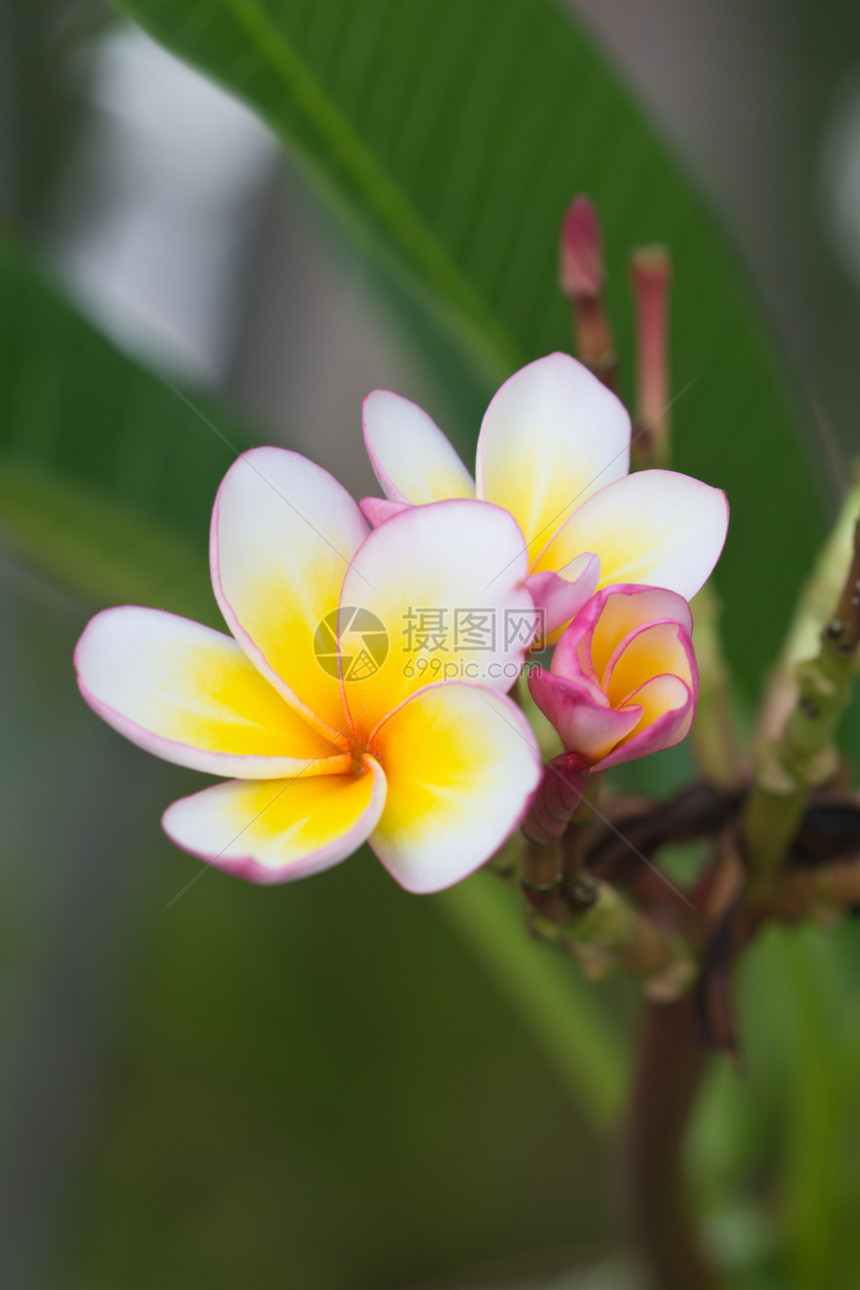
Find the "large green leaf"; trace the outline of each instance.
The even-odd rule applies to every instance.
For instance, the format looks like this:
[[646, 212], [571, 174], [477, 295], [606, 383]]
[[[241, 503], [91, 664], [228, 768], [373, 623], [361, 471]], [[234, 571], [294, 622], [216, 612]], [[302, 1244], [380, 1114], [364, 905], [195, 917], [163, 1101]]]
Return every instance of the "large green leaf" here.
[[630, 332], [624, 259], [628, 246], [657, 239], [670, 243], [676, 263], [674, 318], [676, 390], [690, 386], [676, 405], [677, 465], [727, 489], [734, 510], [731, 534], [720, 572], [730, 655], [748, 689], [776, 648], [794, 590], [822, 530], [796, 423], [771, 348], [760, 327], [737, 267], [697, 195], [585, 34], [550, 0], [270, 0], [120, 0], [156, 37], [246, 98], [292, 146], [317, 190], [336, 206], [353, 232], [402, 275], [449, 335], [466, 344], [487, 388], [525, 360], [570, 344], [567, 314], [555, 284], [556, 233], [567, 199], [578, 189], [592, 193], [604, 218], [612, 273], [611, 296], [627, 373], [630, 369]]
[[185, 396], [126, 357], [71, 308], [10, 236], [0, 236], [0, 527], [5, 544], [61, 584], [97, 605], [128, 598], [209, 619], [216, 617], [206, 570], [206, 531], [214, 493], [237, 448], [247, 446], [243, 433], [226, 413], [196, 412]]

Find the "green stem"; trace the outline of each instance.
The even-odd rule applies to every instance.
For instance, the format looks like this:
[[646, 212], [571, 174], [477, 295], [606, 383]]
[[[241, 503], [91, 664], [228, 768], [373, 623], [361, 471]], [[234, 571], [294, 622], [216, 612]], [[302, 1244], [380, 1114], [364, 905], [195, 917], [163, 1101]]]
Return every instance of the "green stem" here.
[[833, 777], [840, 763], [834, 734], [850, 700], [855, 676], [857, 647], [860, 642], [860, 523], [854, 528], [854, 547], [849, 572], [833, 616], [821, 632], [818, 655], [798, 665], [795, 671], [796, 696], [794, 706], [778, 734], [759, 749], [755, 783], [741, 819], [741, 837], [746, 860], [751, 872], [753, 895], [766, 891], [784, 860], [802, 817], [810, 793]]
[[682, 936], [663, 928], [636, 908], [615, 888], [604, 881], [593, 884], [593, 901], [584, 912], [572, 914], [564, 924], [536, 916], [533, 920], [533, 928], [541, 938], [554, 942], [576, 954], [588, 974], [598, 980], [619, 966], [640, 980], [648, 997], [655, 999], [676, 998], [690, 988], [695, 978], [696, 964], [691, 948]]
[[719, 631], [720, 602], [710, 584], [706, 584], [692, 601], [694, 617], [694, 642], [699, 674], [699, 686], [697, 710], [691, 736], [695, 760], [703, 778], [727, 791], [737, 788], [740, 782], [740, 762], [734, 725], [728, 671], [723, 657]]

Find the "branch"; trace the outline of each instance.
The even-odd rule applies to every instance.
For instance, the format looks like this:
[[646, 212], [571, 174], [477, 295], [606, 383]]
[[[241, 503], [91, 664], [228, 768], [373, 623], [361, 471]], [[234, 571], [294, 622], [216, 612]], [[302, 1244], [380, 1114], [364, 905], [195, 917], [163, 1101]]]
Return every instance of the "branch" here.
[[835, 743], [835, 730], [849, 703], [855, 674], [855, 659], [860, 641], [860, 522], [855, 525], [850, 568], [835, 610], [822, 631], [817, 656], [798, 665], [795, 672], [796, 694], [794, 706], [778, 734], [760, 747], [754, 786], [741, 817], [741, 840], [744, 857], [753, 878], [752, 889], [755, 897], [768, 888], [785, 860], [792, 840], [798, 831], [810, 793], [833, 778], [840, 762]]
[[700, 1254], [690, 1213], [689, 1195], [683, 1179], [681, 1155], [688, 1119], [708, 1063], [709, 1052], [696, 1039], [697, 1031], [693, 1000], [688, 996], [673, 1003], [650, 1006], [646, 1011], [636, 1078], [632, 1094], [627, 1142], [627, 1178], [633, 1232], [637, 1245], [644, 1256], [654, 1290], [716, 1290], [717, 1281]]
[[595, 979], [601, 979], [617, 968], [622, 968], [640, 980], [647, 996], [654, 1000], [676, 999], [692, 987], [696, 974], [696, 961], [689, 944], [680, 934], [662, 927], [631, 904], [618, 890], [607, 883], [598, 881], [592, 887], [592, 903], [583, 913], [569, 913], [566, 921], [548, 919], [535, 912], [532, 919], [532, 930], [541, 938], [555, 943], [579, 958], [587, 975]]

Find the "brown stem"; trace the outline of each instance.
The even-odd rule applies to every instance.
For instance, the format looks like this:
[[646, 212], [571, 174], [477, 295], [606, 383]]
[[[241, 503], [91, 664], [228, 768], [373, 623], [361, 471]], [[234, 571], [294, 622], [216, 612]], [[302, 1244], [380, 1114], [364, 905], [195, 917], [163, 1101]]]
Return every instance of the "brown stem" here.
[[626, 1144], [627, 1185], [632, 1233], [654, 1290], [717, 1290], [719, 1281], [704, 1260], [696, 1240], [689, 1201], [682, 1174], [682, 1145], [690, 1113], [708, 1064], [709, 1052], [698, 1040], [693, 998], [687, 995], [672, 1003], [650, 1003], [646, 1008], [638, 1065], [632, 1092]]
[[573, 322], [577, 352], [581, 360], [606, 387], [615, 392], [618, 384], [618, 365], [611, 326], [601, 297], [579, 297], [574, 301]]

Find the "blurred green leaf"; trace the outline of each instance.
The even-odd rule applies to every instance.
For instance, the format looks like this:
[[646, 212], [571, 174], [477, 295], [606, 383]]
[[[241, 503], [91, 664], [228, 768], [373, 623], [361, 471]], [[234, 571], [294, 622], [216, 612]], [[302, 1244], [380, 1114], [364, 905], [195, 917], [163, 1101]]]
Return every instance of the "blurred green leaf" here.
[[852, 918], [838, 928], [770, 926], [745, 954], [736, 988], [743, 1069], [733, 1071], [726, 1062], [715, 1066], [706, 1097], [701, 1101], [691, 1145], [695, 1179], [720, 1239], [715, 1248], [721, 1262], [728, 1262], [723, 1238], [726, 1221], [748, 1222], [748, 1271], [770, 1267], [776, 1285], [791, 1285], [799, 1290], [856, 1284], [860, 1270], [860, 1238], [856, 1222], [860, 1120], [856, 1092], [860, 1066], [860, 925]]
[[776, 649], [796, 587], [822, 531], [819, 509], [784, 381], [736, 265], [694, 190], [585, 34], [550, 0], [363, 0], [119, 0], [119, 7], [140, 20], [154, 36], [250, 101], [295, 150], [318, 191], [336, 206], [364, 248], [371, 247], [408, 282], [449, 335], [466, 344], [489, 389], [522, 362], [570, 343], [568, 315], [555, 285], [556, 235], [565, 204], [576, 190], [591, 192], [604, 219], [612, 277], [611, 302], [618, 325], [625, 371], [631, 371], [630, 325], [624, 260], [629, 246], [657, 240], [669, 243], [675, 260], [674, 339], [678, 467], [727, 489], [733, 508], [733, 524], [718, 580], [726, 602], [726, 632], [731, 659], [748, 692]]
[[757, 1005], [782, 993], [777, 1041], [782, 1060], [785, 1105], [782, 1123], [779, 1190], [786, 1271], [799, 1290], [818, 1290], [819, 1286], [856, 1284], [860, 1273], [860, 1249], [856, 1220], [858, 1115], [857, 1098], [860, 1007], [859, 955], [860, 931], [854, 919], [838, 928], [805, 927], [791, 931], [772, 930], [763, 947], [774, 978]]
[[[133, 599], [217, 622], [206, 566], [206, 534], [211, 506], [220, 478], [234, 458], [232, 450], [175, 390], [121, 353], [68, 304], [12, 237], [0, 235], [0, 524], [0, 532], [7, 547], [71, 590], [98, 605]], [[214, 412], [218, 430], [239, 449], [248, 440], [227, 413]]]
[[463, 934], [504, 994], [517, 1006], [524, 1023], [554, 1058], [554, 1065], [575, 1098], [591, 1108], [603, 1129], [615, 1128], [623, 1106], [630, 1058], [606, 1012], [605, 1002], [573, 963], [524, 935], [522, 903], [490, 875], [480, 874], [434, 897], [436, 903]]
[[311, 881], [261, 889], [210, 871], [160, 915], [157, 911], [199, 871], [192, 859], [154, 846], [145, 902], [146, 934], [133, 937], [131, 962], [118, 989], [111, 1086], [99, 1100], [99, 1133], [92, 1134], [67, 1236], [70, 1247], [55, 1283], [65, 1289], [208, 1290], [286, 1286], [300, 1290], [380, 1290], [422, 1285], [471, 1264], [511, 1260], [566, 1242], [574, 1257], [601, 1252], [609, 1241], [603, 1198], [606, 1169], [592, 1112], [578, 1111], [505, 996], [478, 970], [466, 944], [428, 900], [402, 893], [367, 850]]
[[15, 460], [4, 459], [0, 468], [0, 538], [9, 550], [53, 581], [88, 602], [105, 605], [125, 601], [151, 605], [210, 621], [215, 617], [213, 598], [208, 590], [208, 573], [202, 539], [197, 548], [185, 534], [159, 521], [143, 510], [125, 506], [94, 488]]

